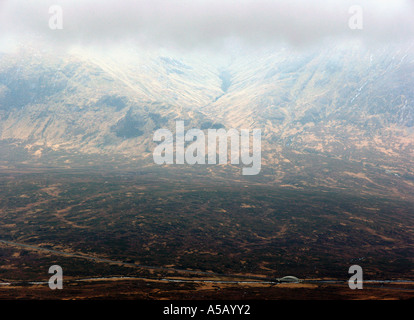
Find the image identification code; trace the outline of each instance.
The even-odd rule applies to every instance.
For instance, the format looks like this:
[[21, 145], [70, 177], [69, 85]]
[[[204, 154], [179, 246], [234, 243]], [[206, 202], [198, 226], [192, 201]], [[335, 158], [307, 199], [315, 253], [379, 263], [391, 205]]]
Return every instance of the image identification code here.
[[250, 305], [229, 305], [225, 304], [223, 305], [217, 304], [213, 305], [209, 305], [207, 309], [195, 307], [177, 306], [171, 305], [164, 307], [163, 314], [166, 315], [188, 315], [193, 318], [198, 312], [202, 314], [213, 315], [250, 315]]

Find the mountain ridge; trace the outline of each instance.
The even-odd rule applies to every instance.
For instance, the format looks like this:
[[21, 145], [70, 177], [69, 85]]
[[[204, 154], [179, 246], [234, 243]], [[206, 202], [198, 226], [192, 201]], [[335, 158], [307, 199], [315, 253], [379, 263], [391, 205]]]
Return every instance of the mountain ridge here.
[[[413, 176], [414, 136], [414, 60], [413, 46], [376, 49], [361, 48], [355, 45], [308, 49], [300, 52], [283, 49], [247, 55], [233, 55], [233, 59], [208, 59], [204, 56], [190, 55], [174, 55], [167, 52], [126, 52], [125, 59], [116, 52], [93, 54], [83, 51], [76, 51], [60, 56], [30, 51], [12, 55], [3, 55], [0, 59], [0, 136], [3, 166], [8, 167], [12, 163], [59, 163], [69, 166], [75, 162], [73, 158], [91, 158], [95, 156], [129, 164], [134, 161], [147, 165], [152, 165], [153, 133], [160, 128], [167, 128], [173, 131], [177, 120], [184, 120], [187, 128], [257, 128], [262, 129], [262, 151], [263, 175], [271, 175], [269, 179], [283, 184], [283, 178], [314, 172], [315, 161], [336, 160], [354, 164], [354, 173], [343, 173], [342, 177], [364, 180], [367, 184], [371, 178], [358, 171], [368, 167], [380, 168], [381, 176], [406, 177]], [[410, 178], [404, 183], [412, 184]], [[326, 179], [326, 173], [320, 180]]]

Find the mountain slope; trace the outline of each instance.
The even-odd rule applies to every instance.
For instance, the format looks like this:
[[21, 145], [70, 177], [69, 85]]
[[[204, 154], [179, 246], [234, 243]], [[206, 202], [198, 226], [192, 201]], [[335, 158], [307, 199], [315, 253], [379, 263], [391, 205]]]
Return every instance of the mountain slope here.
[[292, 186], [320, 185], [340, 187], [364, 185], [369, 189], [386, 189], [384, 181], [395, 184], [396, 192], [408, 193], [413, 188], [414, 164], [414, 51], [412, 46], [377, 49], [363, 48], [356, 45], [334, 45], [297, 51], [282, 48], [276, 51], [267, 51], [245, 54], [238, 52], [229, 57], [217, 55], [177, 54], [164, 51], [150, 52], [127, 51], [101, 52], [77, 50], [57, 56], [28, 48], [15, 54], [3, 54], [0, 58], [0, 147], [2, 151], [0, 159], [5, 167], [18, 163], [64, 163], [70, 165], [75, 158], [94, 164], [97, 155], [111, 161], [122, 159], [127, 163], [139, 160], [152, 165], [153, 133], [158, 128], [174, 129], [176, 120], [185, 120], [187, 128], [261, 128], [263, 135], [263, 169], [261, 173], [265, 180]]

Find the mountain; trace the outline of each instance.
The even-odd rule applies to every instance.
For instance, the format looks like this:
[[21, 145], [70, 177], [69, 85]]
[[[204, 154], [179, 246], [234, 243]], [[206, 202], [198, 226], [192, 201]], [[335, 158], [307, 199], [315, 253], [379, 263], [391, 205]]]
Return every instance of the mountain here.
[[[186, 128], [262, 128], [263, 168], [259, 180], [295, 188], [305, 188], [311, 186], [345, 188], [357, 188], [371, 192], [389, 192], [410, 197], [414, 188], [414, 45], [368, 48], [353, 44], [331, 44], [321, 47], [251, 51], [235, 50], [228, 55], [218, 54], [182, 53], [133, 49], [104, 51], [76, 49], [58, 54], [27, 47], [15, 53], [0, 54], [0, 164], [4, 169], [19, 165], [45, 165], [71, 167], [104, 161], [115, 164], [153, 166], [152, 154], [155, 144], [152, 140], [153, 132], [160, 128], [174, 129], [176, 120], [185, 120]], [[224, 169], [239, 174], [238, 168], [229, 166], [207, 171], [219, 177]]]

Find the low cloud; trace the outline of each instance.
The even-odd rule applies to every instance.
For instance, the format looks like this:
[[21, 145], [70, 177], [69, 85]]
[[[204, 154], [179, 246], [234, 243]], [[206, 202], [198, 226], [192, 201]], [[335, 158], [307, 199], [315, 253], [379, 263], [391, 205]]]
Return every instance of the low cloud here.
[[[408, 0], [361, 0], [357, 1], [337, 0], [324, 1], [294, 0], [273, 1], [269, 0], [129, 0], [118, 1], [114, 0], [3, 0], [0, 4], [0, 31], [3, 44], [5, 39], [38, 37], [59, 45], [88, 44], [102, 44], [123, 40], [132, 40], [144, 45], [158, 46], [194, 47], [219, 45], [231, 38], [253, 46], [285, 42], [297, 45], [311, 44], [327, 38], [357, 37], [372, 42], [412, 41], [414, 33], [414, 9], [413, 2]], [[63, 30], [53, 30], [49, 29], [49, 8], [53, 5], [61, 6], [63, 14]], [[351, 30], [347, 24], [352, 15], [348, 10], [355, 5], [360, 5], [363, 11], [363, 30]]]

